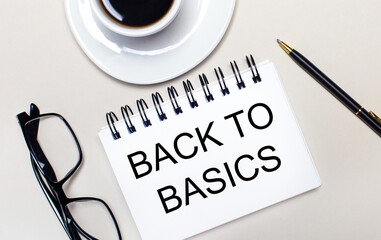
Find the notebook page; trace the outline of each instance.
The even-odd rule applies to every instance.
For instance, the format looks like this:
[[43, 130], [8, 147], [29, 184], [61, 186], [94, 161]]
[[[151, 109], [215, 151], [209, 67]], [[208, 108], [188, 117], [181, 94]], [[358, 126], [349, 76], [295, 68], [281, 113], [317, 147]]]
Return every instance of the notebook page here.
[[238, 90], [233, 75], [225, 79], [231, 93], [223, 97], [217, 81], [209, 85], [215, 100], [207, 103], [202, 89], [192, 92], [200, 107], [191, 109], [186, 95], [177, 99], [184, 113], [175, 115], [170, 101], [161, 105], [169, 119], [159, 122], [155, 108], [145, 111], [153, 126], [144, 128], [139, 114], [130, 118], [138, 130], [133, 134], [128, 133], [123, 121], [119, 121], [116, 126], [122, 137], [114, 141], [107, 126], [102, 129], [99, 135], [128, 205], [143, 239], [183, 239], [207, 230], [320, 186], [320, 180], [273, 64], [268, 62], [258, 66], [262, 81], [254, 85], [251, 73], [248, 69], [241, 72], [246, 88]]

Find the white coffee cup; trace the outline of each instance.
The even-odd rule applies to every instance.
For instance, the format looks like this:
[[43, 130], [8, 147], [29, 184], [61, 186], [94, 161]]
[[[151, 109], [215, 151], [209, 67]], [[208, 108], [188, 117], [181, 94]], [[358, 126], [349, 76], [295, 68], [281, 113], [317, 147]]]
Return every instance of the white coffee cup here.
[[180, 10], [182, 0], [174, 0], [170, 8], [166, 14], [162, 18], [156, 22], [150, 25], [141, 27], [130, 27], [121, 24], [112, 19], [108, 14], [102, 5], [101, 0], [90, 0], [90, 4], [93, 11], [95, 15], [103, 25], [112, 31], [119, 34], [130, 37], [142, 37], [154, 34], [162, 30], [170, 24], [175, 18]]

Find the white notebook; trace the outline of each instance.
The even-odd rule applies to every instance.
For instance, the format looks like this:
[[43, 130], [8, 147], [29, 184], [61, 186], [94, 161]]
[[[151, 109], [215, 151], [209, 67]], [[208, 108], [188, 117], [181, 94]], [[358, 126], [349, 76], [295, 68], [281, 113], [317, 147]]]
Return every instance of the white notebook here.
[[[212, 80], [202, 88], [193, 90], [189, 84], [188, 92], [178, 90], [179, 96], [174, 93], [170, 99], [167, 94], [161, 96], [174, 101], [156, 102], [156, 109], [151, 101], [147, 101], [148, 110], [141, 101], [140, 111], [133, 115], [128, 111], [130, 119], [124, 114], [127, 125], [119, 113], [120, 121], [113, 119], [98, 133], [142, 238], [147, 240], [170, 239], [184, 239], [215, 227], [320, 186], [321, 182], [274, 65], [270, 61], [258, 65], [258, 76], [254, 65], [243, 71], [236, 70], [236, 74], [223, 78], [220, 74], [220, 82]], [[166, 114], [166, 119], [160, 121], [159, 114]], [[181, 107], [182, 113], [175, 114], [176, 107]], [[137, 131], [131, 133], [127, 126]]]

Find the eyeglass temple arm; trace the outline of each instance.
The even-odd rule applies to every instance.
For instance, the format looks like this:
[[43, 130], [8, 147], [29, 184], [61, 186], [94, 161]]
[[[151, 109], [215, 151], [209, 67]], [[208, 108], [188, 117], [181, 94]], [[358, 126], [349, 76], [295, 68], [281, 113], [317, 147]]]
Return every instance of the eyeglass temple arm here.
[[[40, 114], [38, 107], [32, 103], [30, 107], [30, 116], [25, 111], [17, 115], [18, 120], [24, 136], [25, 141], [29, 150], [32, 151], [34, 155], [39, 157], [39, 159], [34, 159], [38, 162], [40, 162], [37, 167], [39, 168], [43, 168], [43, 172], [48, 175], [49, 179], [57, 179], [51, 165], [46, 158], [46, 157], [38, 143], [36, 139], [38, 134], [39, 124], [39, 119], [37, 118]], [[28, 122], [32, 119], [36, 119], [30, 122]], [[27, 123], [29, 124], [26, 126]]]
[[53, 195], [45, 189], [48, 189], [47, 185], [43, 182], [38, 172], [37, 166], [36, 166], [32, 155], [30, 155], [31, 159], [32, 167], [37, 180], [44, 194], [53, 210], [60, 223], [69, 237], [71, 239], [72, 239], [70, 235], [69, 231], [65, 225], [65, 222], [63, 218], [63, 214], [60, 208], [59, 204]]
[[[64, 215], [61, 209], [59, 204], [55, 198], [52, 193], [47, 191], [48, 187], [42, 180], [37, 168], [36, 164], [33, 158], [32, 154], [30, 154], [32, 168], [38, 182], [44, 194], [61, 224], [69, 238], [72, 239], [80, 239], [80, 238], [77, 232], [74, 237], [69, 233], [72, 232], [68, 228], [74, 229], [73, 225], [69, 223], [72, 226], [66, 226], [66, 222], [63, 217]], [[28, 116], [25, 112], [20, 114], [17, 116], [21, 125], [25, 125], [27, 118], [33, 118], [39, 116], [40, 112], [37, 106], [33, 102], [30, 105], [30, 115]], [[38, 119], [32, 122], [31, 133], [35, 137], [33, 138], [37, 138], [38, 131], [39, 125], [39, 121]]]

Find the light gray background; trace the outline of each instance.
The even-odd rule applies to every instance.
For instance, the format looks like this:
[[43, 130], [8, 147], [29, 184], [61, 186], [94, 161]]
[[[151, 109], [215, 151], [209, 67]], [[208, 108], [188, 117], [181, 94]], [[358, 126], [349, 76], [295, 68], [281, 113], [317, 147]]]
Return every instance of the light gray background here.
[[313, 0], [263, 1], [238, 0], [231, 24], [225, 36], [214, 52], [195, 69], [169, 82], [150, 86], [138, 86], [124, 83], [110, 77], [97, 68], [83, 53], [72, 36], [66, 18], [62, 1], [28, 1], [3, 1], [0, 11], [0, 100], [1, 104], [0, 145], [1, 160], [0, 199], [0, 239], [68, 239], [38, 186], [30, 166], [29, 154], [15, 116], [19, 112], [28, 110], [30, 101], [36, 103], [43, 112], [57, 112], [66, 117], [76, 132], [84, 152], [84, 162], [74, 181], [67, 189], [69, 196], [87, 195], [100, 197], [107, 201], [115, 213], [125, 239], [140, 239], [139, 235], [97, 135], [98, 130], [105, 125], [104, 113], [111, 110], [117, 111], [122, 104], [135, 105], [135, 100], [141, 97], [149, 99], [152, 92], [158, 91], [165, 95], [167, 85], [173, 85], [181, 89], [181, 81], [190, 78], [198, 88], [197, 74], [203, 72], [213, 77], [213, 67], [220, 66], [230, 73], [228, 62], [234, 58], [243, 69], [245, 55], [253, 53], [258, 63], [268, 59], [275, 63], [322, 180], [323, 184], [320, 188], [201, 234], [191, 239], [381, 239], [381, 139], [295, 64], [277, 45], [276, 39], [280, 38], [303, 53], [352, 96], [366, 107], [381, 115], [381, 19], [381, 0]]

